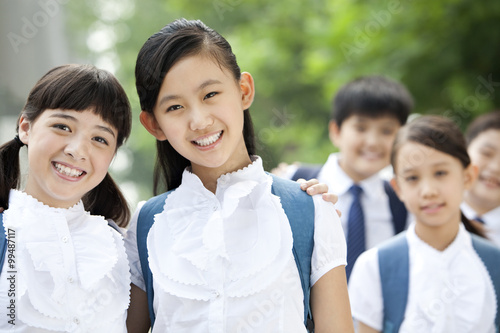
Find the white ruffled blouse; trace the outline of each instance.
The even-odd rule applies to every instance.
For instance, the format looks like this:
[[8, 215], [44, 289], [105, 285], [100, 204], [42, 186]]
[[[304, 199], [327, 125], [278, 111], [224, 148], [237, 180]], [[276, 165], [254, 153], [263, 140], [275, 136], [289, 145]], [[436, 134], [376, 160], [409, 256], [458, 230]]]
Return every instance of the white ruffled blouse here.
[[[22, 192], [11, 189], [8, 209], [2, 214], [6, 234], [16, 257], [10, 263], [8, 250], [0, 277], [0, 331], [31, 332], [126, 332], [125, 321], [129, 302], [130, 274], [122, 236], [108, 225], [107, 221], [101, 216], [93, 216], [86, 212], [81, 202], [68, 209], [51, 208]], [[15, 325], [9, 322], [11, 312], [15, 313]], [[16, 310], [8, 309], [3, 305], [14, 303]], [[15, 287], [11, 286], [12, 278], [15, 277]]]
[[[222, 176], [218, 179], [216, 195], [207, 190], [197, 176], [187, 170], [183, 172], [182, 185], [167, 197], [163, 211], [155, 216], [155, 221], [148, 235], [149, 261], [154, 280], [154, 306], [156, 318], [153, 332], [288, 332], [305, 332], [303, 321], [303, 295], [300, 280], [292, 252], [293, 239], [290, 226], [279, 199], [271, 193], [272, 178], [264, 172], [261, 159], [256, 157], [254, 162], [244, 169]], [[312, 285], [324, 274], [336, 266], [345, 265], [346, 247], [340, 222], [333, 205], [325, 202], [318, 196], [315, 200], [315, 227], [311, 279]], [[138, 212], [135, 213], [127, 235], [126, 244], [132, 268], [132, 282], [144, 290], [144, 284], [139, 265], [135, 232]]]
[[[411, 224], [407, 232], [410, 262], [408, 299], [404, 320], [400, 328], [401, 333], [423, 332], [436, 333], [495, 333], [494, 321], [497, 308], [497, 301], [492, 282], [485, 266], [473, 247], [470, 235], [462, 224], [454, 241], [443, 251], [436, 250], [420, 239], [415, 232], [415, 225]], [[383, 305], [379, 271], [377, 247], [362, 254], [355, 263], [349, 284], [349, 292], [353, 317], [358, 320], [380, 331], [383, 325]]]

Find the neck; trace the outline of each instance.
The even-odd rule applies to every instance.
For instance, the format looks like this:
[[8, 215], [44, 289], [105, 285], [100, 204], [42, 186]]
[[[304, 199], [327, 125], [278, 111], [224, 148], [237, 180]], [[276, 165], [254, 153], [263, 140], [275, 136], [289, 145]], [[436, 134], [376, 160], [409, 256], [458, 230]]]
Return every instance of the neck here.
[[229, 161], [222, 166], [213, 168], [192, 164], [192, 172], [198, 176], [202, 182], [205, 188], [206, 188], [213, 193], [215, 193], [217, 188], [217, 181], [221, 175], [233, 172], [241, 169], [253, 163], [247, 153], [246, 157], [235, 161]]
[[476, 214], [481, 215], [482, 215], [492, 210], [498, 206], [496, 206], [488, 203], [487, 200], [482, 200], [479, 198], [473, 198], [475, 197], [468, 192], [470, 191], [466, 191], [464, 197], [464, 201], [474, 210]]
[[345, 164], [341, 158], [338, 163], [340, 167], [349, 178], [355, 183], [359, 183], [364, 180], [372, 176], [372, 175], [365, 176], [355, 172], [352, 170], [346, 167]]
[[439, 251], [443, 251], [453, 242], [457, 235], [459, 230], [459, 223], [454, 224], [450, 226], [445, 225], [436, 227], [437, 226], [430, 226], [423, 223], [417, 222], [415, 226], [415, 231], [418, 237], [423, 241], [432, 247]]

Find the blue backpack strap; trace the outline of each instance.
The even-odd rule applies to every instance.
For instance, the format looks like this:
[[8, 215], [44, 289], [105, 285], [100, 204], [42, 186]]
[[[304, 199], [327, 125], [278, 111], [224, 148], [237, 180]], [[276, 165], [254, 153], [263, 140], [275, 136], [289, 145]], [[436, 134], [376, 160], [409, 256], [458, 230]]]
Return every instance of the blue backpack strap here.
[[123, 236], [123, 233], [119, 226], [112, 220], [111, 219], [107, 219], [108, 226], [115, 230], [117, 232], [121, 235]]
[[[475, 250], [481, 258], [487, 269], [494, 287], [496, 295], [498, 301], [500, 298], [500, 249], [486, 240], [471, 233], [472, 243]], [[498, 303], [497, 306], [497, 310], [495, 320], [496, 331], [499, 332], [500, 322]]]
[[[409, 281], [409, 268], [408, 245], [405, 237], [406, 233], [402, 233], [380, 246], [378, 253], [379, 257], [379, 265], [384, 306], [384, 333], [398, 332], [403, 319], [407, 301]], [[487, 269], [494, 287], [497, 299], [499, 299], [500, 293], [500, 254], [500, 249], [478, 236], [471, 234], [473, 247], [480, 257]], [[496, 331], [499, 332], [500, 322], [498, 306], [495, 321]]]
[[148, 200], [142, 207], [138, 217], [137, 226], [137, 242], [138, 250], [142, 273], [144, 279], [148, 301], [148, 307], [151, 323], [151, 327], [153, 327], [155, 319], [155, 315], [153, 307], [153, 300], [154, 296], [152, 272], [149, 267], [147, 243], [147, 236], [150, 229], [154, 222], [154, 216], [162, 211], [167, 197], [171, 191], [169, 191]]
[[7, 240], [3, 223], [3, 213], [0, 213], [0, 261], [0, 274], [1, 272], [3, 267], [7, 246]]
[[314, 223], [315, 209], [312, 197], [301, 190], [298, 183], [272, 175], [273, 180], [272, 189], [273, 194], [279, 197], [283, 208], [291, 226], [293, 237], [293, 253], [299, 273], [304, 296], [304, 323], [309, 332], [312, 332], [314, 328], [312, 314], [310, 306], [310, 288], [311, 260], [314, 244]]
[[301, 178], [307, 180], [309, 180], [317, 177], [321, 171], [322, 165], [311, 165], [307, 166], [302, 166], [298, 168], [292, 177], [291, 180], [295, 181]]
[[389, 204], [391, 212], [393, 225], [394, 229], [394, 234], [397, 234], [406, 229], [407, 216], [408, 216], [407, 210], [403, 202], [399, 200], [397, 195], [392, 187], [388, 181], [384, 180], [384, 189], [389, 199]]
[[384, 315], [383, 320], [383, 333], [397, 333], [404, 318], [408, 296], [409, 280], [409, 255], [408, 244], [406, 238], [406, 231], [392, 238], [380, 245], [378, 251], [379, 267], [382, 291]]

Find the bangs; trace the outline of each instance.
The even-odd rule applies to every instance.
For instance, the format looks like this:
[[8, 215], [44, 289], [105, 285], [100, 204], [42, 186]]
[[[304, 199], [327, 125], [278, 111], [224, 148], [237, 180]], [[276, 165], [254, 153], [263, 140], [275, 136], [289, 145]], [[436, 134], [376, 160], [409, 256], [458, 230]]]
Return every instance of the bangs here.
[[33, 89], [25, 107], [26, 112], [38, 113], [46, 109], [56, 109], [81, 111], [90, 110], [115, 128], [118, 132], [118, 146], [130, 135], [131, 125], [131, 114], [129, 101], [122, 87], [113, 75], [106, 71], [98, 69], [90, 65], [67, 65], [53, 69], [45, 75]]

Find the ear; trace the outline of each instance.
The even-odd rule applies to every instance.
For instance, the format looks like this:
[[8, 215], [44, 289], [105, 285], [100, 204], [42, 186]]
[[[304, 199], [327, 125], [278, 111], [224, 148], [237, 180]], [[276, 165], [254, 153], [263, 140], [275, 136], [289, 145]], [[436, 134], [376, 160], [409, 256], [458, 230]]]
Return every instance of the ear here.
[[145, 127], [148, 132], [150, 133], [160, 141], [164, 141], [166, 140], [166, 136], [161, 128], [154, 115], [154, 114], [147, 112], [143, 110], [140, 114], [140, 120], [141, 124]]
[[473, 185], [477, 179], [478, 175], [478, 168], [475, 164], [470, 164], [464, 171], [464, 185], [466, 190], [469, 190]]
[[390, 184], [394, 190], [399, 199], [403, 202], [404, 202], [404, 199], [402, 195], [401, 190], [395, 177], [397, 176], [395, 176], [390, 180]]
[[337, 146], [338, 144], [339, 139], [340, 135], [340, 128], [334, 120], [330, 120], [328, 128], [329, 132], [329, 136], [330, 140], [334, 146]]
[[240, 87], [242, 94], [242, 100], [243, 110], [249, 109], [253, 102], [255, 93], [254, 82], [253, 78], [250, 73], [246, 72], [242, 72], [244, 73], [241, 73], [240, 83]]
[[29, 141], [29, 137], [31, 126], [31, 122], [28, 121], [24, 116], [25, 115], [21, 115], [19, 119], [19, 124], [18, 135], [20, 139], [24, 144], [28, 145]]

